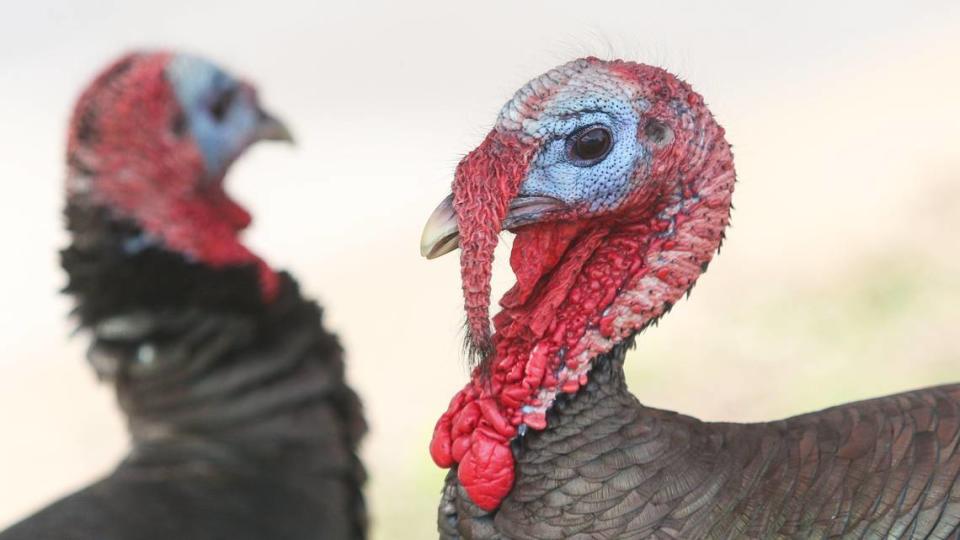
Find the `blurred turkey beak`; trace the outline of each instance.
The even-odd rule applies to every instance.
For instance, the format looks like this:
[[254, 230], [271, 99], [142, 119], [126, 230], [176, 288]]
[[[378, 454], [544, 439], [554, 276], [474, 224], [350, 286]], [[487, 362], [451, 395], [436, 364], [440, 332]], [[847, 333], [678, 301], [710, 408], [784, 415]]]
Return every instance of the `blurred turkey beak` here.
[[[434, 259], [455, 250], [459, 247], [459, 230], [456, 213], [453, 207], [453, 194], [444, 198], [428, 219], [421, 237], [421, 255], [428, 259]], [[537, 222], [552, 211], [564, 209], [564, 202], [549, 197], [519, 196], [510, 201], [508, 213], [503, 221], [502, 229], [507, 230]]]
[[259, 117], [256, 131], [255, 140], [260, 141], [280, 141], [294, 144], [295, 141], [291, 133], [284, 123], [275, 117], [263, 110], [259, 108]]

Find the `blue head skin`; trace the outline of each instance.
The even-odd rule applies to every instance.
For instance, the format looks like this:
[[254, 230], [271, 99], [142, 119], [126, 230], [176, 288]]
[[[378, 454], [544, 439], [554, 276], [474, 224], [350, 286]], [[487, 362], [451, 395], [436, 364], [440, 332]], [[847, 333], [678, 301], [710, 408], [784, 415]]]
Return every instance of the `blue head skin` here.
[[259, 104], [255, 89], [248, 84], [238, 80], [209, 61], [195, 56], [179, 54], [172, 58], [165, 70], [166, 76], [172, 86], [185, 117], [185, 128], [189, 130], [200, 149], [209, 178], [222, 178], [230, 164], [252, 143], [261, 140], [277, 140], [292, 141], [289, 131], [278, 121], [263, 111]]
[[504, 222], [504, 228], [512, 228], [554, 217], [578, 217], [597, 216], [620, 209], [648, 177], [656, 154], [673, 140], [674, 114], [655, 114], [648, 93], [642, 85], [628, 81], [602, 64], [591, 60], [578, 60], [557, 68], [530, 82], [503, 107], [495, 129], [517, 135], [538, 148]]
[[[633, 174], [639, 162], [650, 157], [638, 140], [637, 131], [640, 119], [637, 112], [629, 103], [596, 95], [556, 101], [551, 110], [540, 119], [537, 134], [543, 140], [541, 148], [531, 164], [528, 174], [521, 185], [519, 196], [533, 197], [537, 196], [554, 198], [572, 207], [583, 207], [586, 211], [595, 212], [614, 207], [631, 191]], [[595, 152], [586, 154], [587, 158], [577, 152], [578, 141], [582, 145], [593, 145]], [[583, 144], [584, 137], [591, 139]]]
[[[668, 99], [661, 99], [651, 87], [662, 86], [671, 76], [661, 70], [645, 67], [644, 77], [626, 75], [607, 62], [591, 58], [573, 61], [550, 71], [528, 83], [501, 109], [494, 131], [535, 149], [516, 192], [508, 194], [508, 209], [501, 228], [511, 230], [534, 223], [589, 218], [618, 213], [633, 204], [655, 196], [659, 184], [654, 177], [655, 168], [661, 174], [675, 165], [675, 158], [661, 159], [675, 141], [675, 134], [689, 128], [689, 112], [682, 101], [662, 92]], [[459, 247], [459, 228], [451, 195], [442, 202], [429, 220], [421, 241], [422, 254], [431, 259]], [[494, 147], [482, 151], [497, 153], [505, 151]], [[505, 186], [513, 184], [514, 179], [500, 180]]]

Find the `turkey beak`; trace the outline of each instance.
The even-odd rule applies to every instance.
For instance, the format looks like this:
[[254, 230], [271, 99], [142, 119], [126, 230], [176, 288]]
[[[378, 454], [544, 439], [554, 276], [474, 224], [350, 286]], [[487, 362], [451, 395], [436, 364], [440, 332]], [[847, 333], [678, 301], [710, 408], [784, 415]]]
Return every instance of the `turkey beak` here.
[[420, 247], [421, 255], [428, 259], [434, 259], [457, 249], [459, 245], [459, 230], [456, 213], [453, 207], [453, 197], [451, 193], [440, 203], [428, 219], [422, 233]]
[[528, 196], [522, 195], [511, 200], [506, 217], [504, 218], [502, 228], [506, 230], [511, 230], [530, 224], [542, 221], [547, 217], [567, 210], [565, 203], [555, 198], [543, 196]]
[[[422, 233], [420, 249], [422, 256], [428, 259], [434, 259], [456, 250], [459, 246], [459, 230], [457, 218], [453, 205], [453, 194], [444, 198], [428, 219]], [[566, 208], [562, 202], [549, 197], [529, 196], [518, 196], [510, 202], [508, 212], [503, 222], [503, 229], [507, 230], [540, 221], [546, 214]]]
[[279, 141], [294, 144], [295, 141], [290, 131], [284, 123], [272, 115], [263, 110], [258, 108], [258, 118], [255, 137], [257, 141]]

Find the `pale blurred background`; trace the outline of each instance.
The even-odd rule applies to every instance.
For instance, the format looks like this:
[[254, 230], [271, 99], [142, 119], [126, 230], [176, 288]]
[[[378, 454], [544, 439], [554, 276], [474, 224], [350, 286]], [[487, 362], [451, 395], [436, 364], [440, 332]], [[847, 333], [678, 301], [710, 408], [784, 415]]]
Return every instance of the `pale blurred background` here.
[[[64, 133], [68, 112], [79, 90], [103, 64], [129, 47], [169, 47], [206, 54], [259, 84], [266, 103], [294, 126], [298, 148], [259, 147], [235, 166], [228, 187], [258, 216], [248, 241], [274, 265], [290, 269], [327, 309], [327, 321], [349, 349], [349, 377], [364, 399], [372, 430], [364, 445], [375, 539], [431, 538], [442, 472], [431, 464], [426, 449], [433, 423], [468, 375], [459, 355], [460, 302], [456, 256], [429, 263], [417, 255], [421, 224], [448, 188], [457, 159], [480, 141], [502, 104], [525, 80], [577, 55], [619, 56], [666, 66], [692, 83], [706, 98], [734, 145], [739, 175], [732, 226], [722, 252], [690, 298], [639, 339], [628, 368], [632, 388], [645, 403], [716, 420], [773, 419], [860, 398], [960, 379], [960, 2], [834, 2], [779, 3], [486, 1], [472, 6], [451, 2], [305, 2], [81, 1], [3, 2], [0, 36], [0, 242], [3, 253], [0, 275], [0, 527], [106, 472], [125, 451], [126, 437], [109, 389], [98, 385], [83, 359], [85, 337], [69, 338], [68, 300], [55, 292], [64, 282], [55, 251], [66, 242], [59, 217]], [[496, 277], [501, 291], [511, 280], [502, 255]]]

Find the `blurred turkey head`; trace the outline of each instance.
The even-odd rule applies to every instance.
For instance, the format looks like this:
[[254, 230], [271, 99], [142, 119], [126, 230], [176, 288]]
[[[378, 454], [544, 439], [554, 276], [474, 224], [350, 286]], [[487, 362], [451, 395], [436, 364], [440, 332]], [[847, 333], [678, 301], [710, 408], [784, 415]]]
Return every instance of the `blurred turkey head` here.
[[222, 181], [231, 164], [255, 142], [264, 140], [293, 141], [286, 127], [261, 107], [254, 87], [203, 58], [170, 52], [136, 52], [121, 57], [96, 77], [79, 98], [71, 120], [67, 150], [67, 194], [70, 204], [103, 206], [117, 218], [134, 221], [144, 232], [138, 246], [159, 246], [215, 268], [250, 264], [257, 265], [263, 294], [267, 300], [277, 293], [277, 275], [239, 241], [239, 233], [251, 223], [251, 215], [225, 193]]

